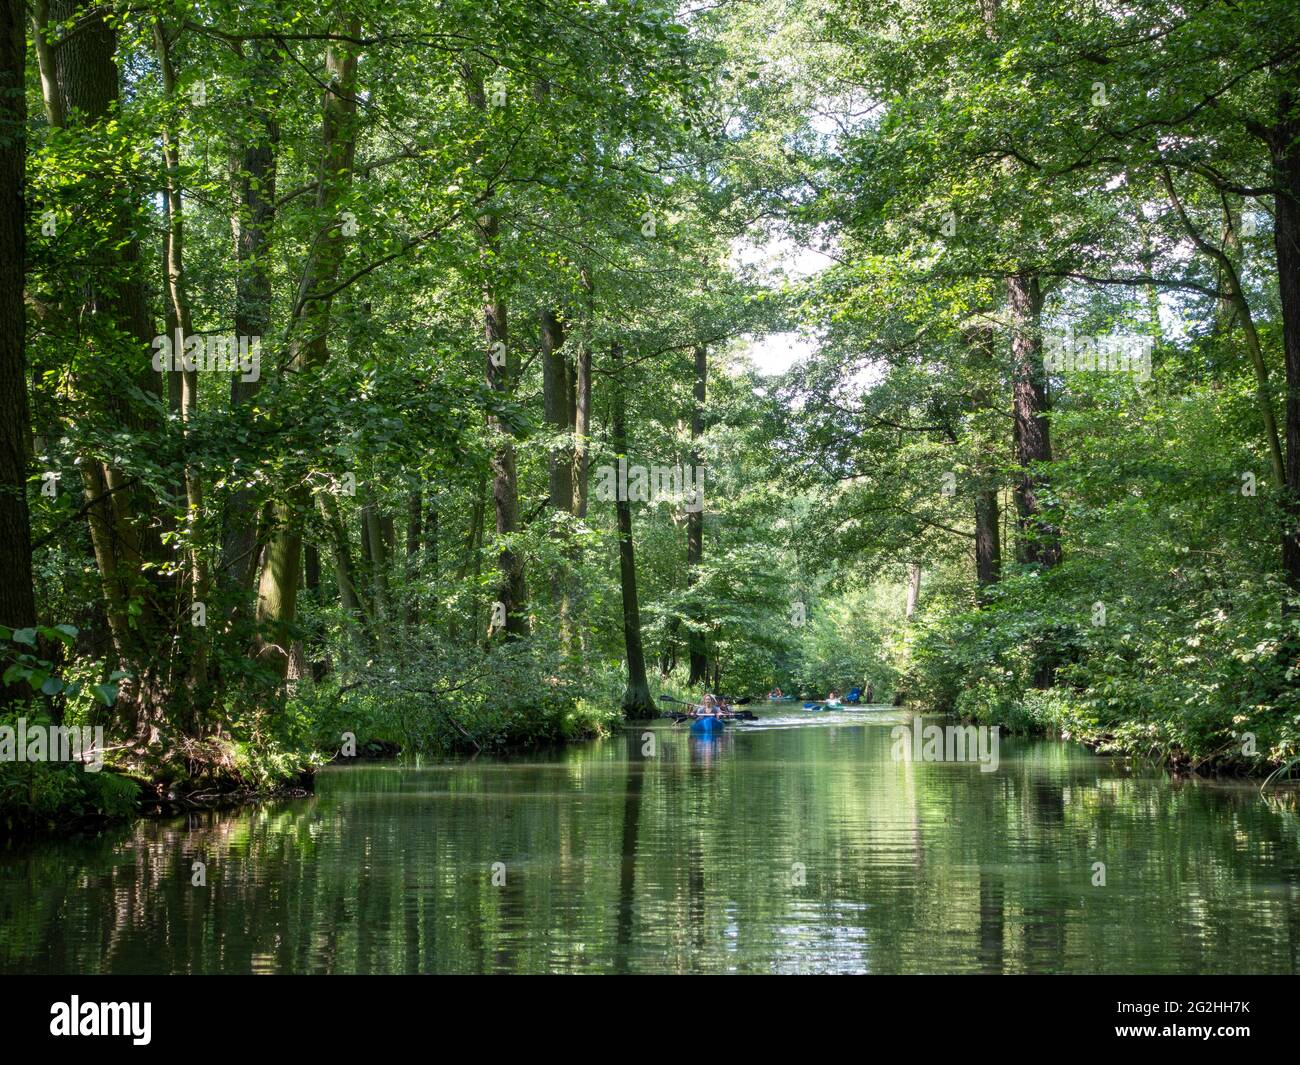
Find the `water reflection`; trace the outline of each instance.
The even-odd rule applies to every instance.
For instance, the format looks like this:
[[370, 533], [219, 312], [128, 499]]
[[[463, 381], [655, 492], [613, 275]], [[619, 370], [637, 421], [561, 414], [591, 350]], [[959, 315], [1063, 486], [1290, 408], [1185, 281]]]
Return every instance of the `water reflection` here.
[[[0, 858], [0, 970], [8, 972], [389, 972], [640, 971], [1295, 972], [1300, 941], [1300, 840], [1292, 799], [1261, 800], [1255, 787], [1180, 781], [1132, 771], [1065, 744], [1004, 739], [999, 771], [981, 774], [978, 766], [892, 761], [889, 728], [897, 714], [820, 715], [816, 721], [784, 711], [710, 739], [656, 726], [654, 756], [647, 756], [640, 728], [563, 753], [422, 767], [366, 766], [321, 773], [314, 798], [241, 812], [145, 823], [95, 840], [45, 844]], [[207, 862], [207, 888], [191, 886], [191, 863]], [[1092, 886], [1093, 863], [1106, 863], [1106, 887]]]

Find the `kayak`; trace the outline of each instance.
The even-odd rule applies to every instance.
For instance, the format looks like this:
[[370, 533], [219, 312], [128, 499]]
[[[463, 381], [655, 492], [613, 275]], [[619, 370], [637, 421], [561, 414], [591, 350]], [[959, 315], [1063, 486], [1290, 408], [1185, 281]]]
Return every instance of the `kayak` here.
[[691, 723], [690, 730], [693, 734], [702, 735], [719, 735], [725, 730], [725, 720], [714, 716], [698, 717]]
[[830, 702], [821, 703], [813, 702], [805, 702], [804, 707], [805, 710], [830, 710], [842, 708], [844, 704], [840, 702]]

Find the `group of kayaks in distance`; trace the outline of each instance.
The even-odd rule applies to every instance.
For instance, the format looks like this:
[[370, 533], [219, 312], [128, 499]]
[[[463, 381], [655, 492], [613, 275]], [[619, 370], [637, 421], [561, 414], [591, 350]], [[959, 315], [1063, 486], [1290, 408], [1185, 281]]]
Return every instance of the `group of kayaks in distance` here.
[[[699, 704], [685, 704], [690, 712], [672, 716], [679, 721], [691, 720], [691, 732], [697, 734], [713, 734], [722, 732], [728, 719], [757, 720], [751, 712], [734, 710], [727, 699], [706, 693]], [[870, 703], [873, 695], [873, 686], [868, 682], [865, 692], [861, 687], [854, 687], [841, 697], [837, 690], [831, 689], [824, 701], [804, 701], [804, 710], [834, 709], [864, 702]], [[768, 701], [773, 702], [795, 701], [795, 695], [785, 695], [778, 687], [768, 694]], [[736, 702], [749, 702], [747, 698]]]
[[[872, 683], [867, 683], [865, 690], [861, 687], [853, 687], [843, 696], [835, 689], [830, 690], [825, 700], [812, 700], [804, 702], [804, 709], [810, 710], [823, 709], [834, 709], [862, 703], [870, 704], [874, 697], [874, 689]], [[778, 687], [769, 694], [769, 701], [777, 702], [784, 701], [795, 701], [795, 695], [784, 695]]]

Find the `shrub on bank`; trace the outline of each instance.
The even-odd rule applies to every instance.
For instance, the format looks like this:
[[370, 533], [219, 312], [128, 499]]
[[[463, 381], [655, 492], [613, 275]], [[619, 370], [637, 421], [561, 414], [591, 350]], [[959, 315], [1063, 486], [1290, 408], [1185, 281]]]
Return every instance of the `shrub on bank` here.
[[[138, 783], [100, 764], [98, 769], [88, 769], [82, 762], [50, 760], [28, 761], [6, 746], [4, 759], [0, 761], [0, 823], [6, 834], [16, 835], [76, 822], [127, 817], [136, 811], [139, 795]], [[16, 745], [19, 734], [19, 718], [24, 720], [23, 732], [50, 728], [53, 722], [36, 701], [11, 707], [0, 715], [0, 725]]]
[[[934, 610], [913, 639], [906, 683], [913, 704], [1021, 732], [1057, 732], [1104, 752], [1130, 754], [1174, 767], [1265, 775], [1288, 770], [1300, 755], [1300, 695], [1281, 655], [1284, 631], [1279, 620], [1259, 608], [1256, 589], [1242, 589], [1239, 609], [1221, 588], [1209, 603], [1164, 602], [1153, 586], [1137, 586], [1145, 600], [1125, 591], [1106, 591], [1080, 579], [1079, 569], [1066, 564], [1047, 576], [1029, 570], [1012, 573], [983, 610]], [[1051, 663], [1051, 687], [1035, 687], [1043, 660]], [[1111, 604], [1105, 615], [1095, 611], [1096, 601]]]
[[403, 665], [375, 660], [351, 669], [345, 682], [300, 683], [286, 710], [300, 741], [329, 757], [339, 753], [349, 734], [359, 750], [373, 742], [400, 747], [404, 751], [434, 756], [457, 752], [496, 751], [557, 743], [602, 734], [617, 716], [621, 688], [612, 674], [594, 673], [560, 656], [553, 647], [520, 644], [497, 646], [489, 653], [470, 648], [423, 658]]

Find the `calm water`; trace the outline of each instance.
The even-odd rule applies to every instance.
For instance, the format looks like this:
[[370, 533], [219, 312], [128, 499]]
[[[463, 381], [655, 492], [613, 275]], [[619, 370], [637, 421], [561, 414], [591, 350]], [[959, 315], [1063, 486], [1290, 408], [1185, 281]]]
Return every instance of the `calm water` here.
[[[1300, 942], [1300, 837], [1293, 800], [1261, 800], [1256, 788], [1143, 775], [1068, 744], [1003, 738], [998, 772], [981, 773], [977, 765], [894, 762], [889, 729], [908, 715], [886, 710], [816, 714], [768, 708], [760, 725], [733, 727], [719, 740], [698, 740], [666, 724], [654, 725], [655, 757], [642, 757], [642, 728], [556, 754], [411, 767], [373, 765], [322, 772], [313, 798], [244, 811], [137, 825], [93, 841], [48, 844], [0, 857], [0, 972], [828, 972], [1296, 972]], [[191, 887], [191, 862], [206, 861], [208, 887]], [[1093, 887], [1093, 862], [1106, 864], [1106, 887]], [[493, 863], [503, 863], [504, 885], [493, 884]]]

